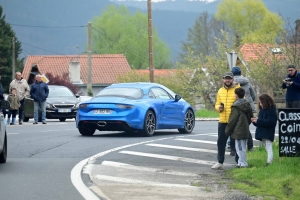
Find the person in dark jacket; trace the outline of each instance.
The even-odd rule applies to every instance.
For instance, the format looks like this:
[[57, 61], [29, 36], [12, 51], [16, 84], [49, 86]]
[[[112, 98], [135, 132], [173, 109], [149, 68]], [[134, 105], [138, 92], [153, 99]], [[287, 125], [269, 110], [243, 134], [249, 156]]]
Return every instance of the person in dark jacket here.
[[[248, 78], [245, 77], [241, 75], [242, 71], [241, 71], [240, 67], [236, 66], [231, 70], [234, 75], [234, 81], [240, 84], [240, 85], [245, 91], [245, 97], [249, 102], [251, 106], [253, 114], [254, 113], [256, 113], [254, 102], [256, 98], [256, 94]], [[248, 151], [252, 151], [253, 149], [253, 139], [249, 129], [249, 137], [247, 141], [247, 147]], [[235, 147], [234, 144], [231, 145], [231, 150], [235, 151]]]
[[34, 121], [36, 121], [32, 124], [38, 124], [39, 109], [41, 109], [42, 113], [42, 123], [45, 124], [46, 124], [46, 100], [48, 96], [49, 92], [49, 91], [48, 87], [46, 83], [42, 81], [42, 76], [38, 74], [37, 76], [36, 74], [36, 82], [33, 84], [32, 85], [30, 91], [31, 98], [33, 98], [34, 102]]
[[244, 98], [245, 96], [245, 90], [242, 88], [236, 88], [235, 90], [236, 100], [231, 107], [231, 112], [230, 114], [228, 123], [225, 130], [225, 134], [235, 139], [235, 143], [237, 158], [237, 167], [248, 167], [247, 159], [246, 156], [246, 147], [247, 141], [249, 137], [249, 126], [251, 123], [251, 118], [253, 118], [253, 114], [251, 106], [249, 102]]
[[290, 65], [286, 68], [288, 68], [288, 73], [287, 77], [283, 80], [282, 87], [283, 89], [287, 89], [286, 96], [286, 108], [300, 108], [300, 74], [298, 74], [298, 73], [295, 66], [294, 65]]
[[275, 133], [275, 129], [277, 122], [276, 106], [273, 99], [267, 94], [263, 94], [259, 96], [259, 106], [260, 112], [259, 110], [258, 118], [252, 118], [251, 120], [254, 126], [256, 126], [255, 139], [262, 141], [266, 149], [268, 155], [267, 157], [267, 161], [266, 166], [273, 162], [273, 157], [272, 142], [274, 141]]

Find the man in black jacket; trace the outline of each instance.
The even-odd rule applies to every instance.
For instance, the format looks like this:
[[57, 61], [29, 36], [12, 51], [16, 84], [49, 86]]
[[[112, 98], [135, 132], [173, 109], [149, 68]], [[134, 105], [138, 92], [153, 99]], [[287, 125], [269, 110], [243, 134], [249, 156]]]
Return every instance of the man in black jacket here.
[[42, 123], [45, 124], [46, 124], [46, 98], [48, 97], [49, 91], [48, 87], [46, 83], [42, 81], [42, 76], [38, 74], [37, 76], [36, 74], [36, 82], [32, 85], [30, 90], [30, 94], [34, 101], [34, 121], [36, 121], [32, 124], [38, 124], [39, 109], [43, 110], [42, 111]]
[[300, 108], [300, 76], [297, 71], [295, 66], [294, 65], [290, 65], [286, 68], [288, 68], [288, 73], [287, 77], [283, 80], [282, 87], [283, 89], [287, 89], [286, 96], [286, 108]]

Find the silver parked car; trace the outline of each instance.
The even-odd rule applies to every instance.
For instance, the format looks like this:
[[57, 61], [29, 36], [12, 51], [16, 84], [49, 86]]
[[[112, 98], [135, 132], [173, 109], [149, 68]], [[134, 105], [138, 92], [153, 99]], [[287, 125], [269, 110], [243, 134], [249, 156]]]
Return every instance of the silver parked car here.
[[2, 113], [2, 109], [8, 109], [10, 106], [9, 102], [5, 100], [0, 100], [0, 163], [5, 163], [7, 158], [7, 140], [6, 125], [4, 117]]

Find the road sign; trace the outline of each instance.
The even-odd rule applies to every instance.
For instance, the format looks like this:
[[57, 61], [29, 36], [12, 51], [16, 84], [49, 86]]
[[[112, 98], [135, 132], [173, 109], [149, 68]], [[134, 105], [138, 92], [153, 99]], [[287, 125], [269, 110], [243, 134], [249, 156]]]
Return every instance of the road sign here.
[[233, 51], [229, 53], [227, 51], [226, 53], [228, 62], [230, 70], [235, 66], [236, 66], [237, 57], [238, 57], [237, 53], [234, 51]]

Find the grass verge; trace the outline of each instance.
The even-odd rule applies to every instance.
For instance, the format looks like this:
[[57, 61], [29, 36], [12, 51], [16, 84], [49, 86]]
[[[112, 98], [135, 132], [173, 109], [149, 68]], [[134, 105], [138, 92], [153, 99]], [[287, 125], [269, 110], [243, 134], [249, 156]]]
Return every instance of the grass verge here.
[[261, 196], [265, 199], [278, 199], [283, 200], [287, 199], [292, 200], [300, 199], [300, 157], [279, 157], [279, 148], [278, 141], [273, 141], [273, 155], [274, 153], [273, 163], [267, 166], [265, 166], [267, 158], [267, 154], [264, 147], [260, 147], [256, 148], [253, 152], [247, 153], [247, 158], [249, 166], [248, 168], [236, 168], [226, 171], [226, 177], [234, 179], [234, 181], [231, 185], [231, 187], [237, 189], [242, 190], [248, 194], [254, 196]]
[[210, 110], [202, 109], [197, 111], [196, 112], [196, 118], [217, 118], [219, 117], [219, 113], [217, 111], [213, 110]]

